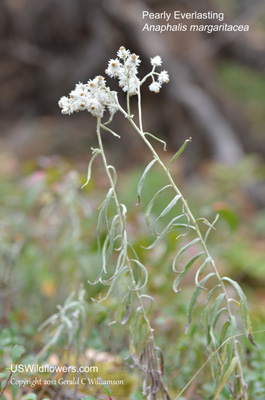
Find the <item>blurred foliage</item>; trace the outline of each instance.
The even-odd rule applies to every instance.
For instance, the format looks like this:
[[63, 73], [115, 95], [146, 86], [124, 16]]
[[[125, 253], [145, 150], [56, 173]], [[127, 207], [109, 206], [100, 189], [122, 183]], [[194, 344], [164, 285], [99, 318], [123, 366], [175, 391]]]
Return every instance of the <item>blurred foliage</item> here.
[[251, 68], [235, 62], [229, 61], [223, 61], [219, 67], [219, 73], [220, 83], [243, 108], [244, 114], [250, 123], [250, 128], [254, 135], [264, 137], [265, 109], [264, 95], [265, 89], [265, 82], [263, 73]]
[[[116, 287], [112, 296], [105, 303], [95, 304], [89, 298], [96, 297], [106, 288], [88, 285], [87, 280], [95, 280], [100, 270], [100, 261], [97, 251], [96, 235], [97, 207], [105, 193], [105, 182], [101, 178], [100, 164], [95, 165], [94, 178], [84, 190], [79, 189], [85, 180], [85, 174], [80, 176], [74, 171], [69, 161], [58, 157], [42, 158], [27, 163], [21, 168], [16, 159], [9, 155], [1, 155], [0, 174], [1, 255], [0, 274], [1, 317], [0, 350], [3, 365], [7, 365], [12, 347], [17, 344], [25, 346], [26, 350], [23, 361], [33, 359], [50, 340], [50, 345], [42, 359], [56, 355], [60, 363], [65, 360], [69, 336], [65, 327], [63, 335], [54, 340], [54, 328], [41, 330], [37, 329], [50, 315], [56, 313], [56, 304], [64, 304], [71, 292], [80, 292], [80, 286], [85, 288], [86, 320], [83, 348], [104, 353], [102, 372], [112, 379], [124, 379], [128, 384], [118, 395], [119, 399], [128, 398], [128, 390], [133, 392], [131, 399], [141, 399], [141, 394], [137, 390], [138, 376], [125, 369], [124, 357], [128, 356], [127, 328], [117, 325], [107, 326], [114, 320], [120, 299], [120, 288]], [[217, 228], [209, 238], [209, 245], [218, 259], [221, 272], [229, 271], [229, 276], [240, 281], [249, 299], [254, 331], [264, 328], [265, 317], [263, 312], [265, 301], [263, 287], [265, 282], [264, 211], [256, 208], [248, 193], [248, 186], [265, 178], [264, 167], [256, 157], [248, 157], [232, 169], [218, 164], [205, 165], [193, 178], [183, 176], [175, 170], [176, 179], [184, 188], [184, 196], [190, 199], [190, 206], [195, 215], [203, 215], [212, 221], [218, 211], [220, 218]], [[129, 207], [128, 227], [133, 243], [148, 269], [149, 274], [148, 291], [156, 299], [152, 317], [156, 332], [157, 343], [164, 351], [167, 383], [174, 396], [185, 385], [206, 359], [201, 350], [205, 345], [200, 320], [203, 301], [195, 314], [194, 323], [188, 335], [184, 335], [186, 310], [193, 283], [193, 276], [188, 274], [182, 285], [182, 292], [177, 295], [172, 291], [173, 274], [171, 268], [172, 259], [179, 244], [171, 234], [152, 251], [147, 251], [141, 246], [150, 244], [153, 239], [144, 222], [144, 211], [149, 198], [163, 184], [163, 175], [154, 168], [149, 174], [145, 184], [141, 203], [137, 206], [136, 189], [143, 168], [139, 167], [130, 171], [120, 172], [119, 198]], [[262, 398], [264, 391], [265, 346], [263, 338], [265, 334], [260, 333], [255, 338], [261, 348], [255, 349], [248, 346], [245, 356], [251, 396], [253, 400]], [[194, 399], [202, 399], [205, 393], [211, 394], [212, 386], [210, 369], [208, 364], [194, 382]], [[170, 199], [170, 194], [165, 192], [154, 206], [153, 213], [158, 215]], [[75, 362], [83, 364], [84, 360], [81, 355]], [[224, 393], [220, 399], [228, 399], [230, 394]], [[169, 221], [173, 216], [171, 211], [168, 216]]]

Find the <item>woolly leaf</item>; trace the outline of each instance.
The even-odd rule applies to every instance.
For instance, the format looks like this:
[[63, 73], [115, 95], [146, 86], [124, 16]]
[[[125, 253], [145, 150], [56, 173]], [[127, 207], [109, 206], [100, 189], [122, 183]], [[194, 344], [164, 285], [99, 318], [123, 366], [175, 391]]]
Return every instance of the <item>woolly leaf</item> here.
[[125, 313], [124, 317], [121, 322], [121, 325], [125, 325], [128, 320], [130, 316], [131, 307], [132, 303], [132, 294], [131, 290], [128, 294], [127, 299], [125, 306]]
[[140, 203], [141, 197], [142, 188], [147, 175], [153, 165], [157, 160], [155, 159], [153, 159], [147, 166], [144, 171], [140, 179], [137, 190], [138, 203]]
[[175, 257], [173, 264], [174, 266], [176, 262], [176, 261], [180, 255], [181, 255], [189, 248], [193, 245], [200, 241], [200, 238], [197, 238], [193, 240], [186, 245], [181, 248]]
[[161, 213], [157, 219], [157, 221], [162, 218], [169, 213], [172, 208], [176, 205], [178, 201], [182, 196], [180, 195], [176, 195], [173, 199], [168, 205]]
[[238, 361], [237, 357], [234, 357], [231, 362], [229, 366], [226, 370], [222, 377], [221, 382], [217, 391], [215, 395], [214, 400], [218, 400], [219, 397], [224, 386], [227, 382], [231, 374], [233, 373], [238, 362]]
[[171, 187], [173, 186], [171, 185], [167, 185], [165, 186], [157, 192], [155, 194], [152, 198], [148, 205], [146, 209], [145, 215], [145, 219], [146, 223], [147, 224], [149, 228], [151, 228], [150, 219], [150, 215], [154, 204], [156, 200], [166, 188]]
[[200, 267], [197, 272], [195, 278], [195, 282], [196, 286], [200, 286], [200, 284], [198, 280], [199, 276], [202, 274], [204, 269], [205, 269], [209, 262], [211, 262], [212, 258], [211, 257], [207, 257], [206, 259]]
[[192, 225], [186, 224], [174, 224], [173, 227], [179, 228], [183, 228], [183, 227], [187, 229], [187, 232], [187, 233], [183, 234], [182, 234], [177, 237], [176, 238], [177, 241], [179, 238], [180, 237], [186, 236], [186, 234], [187, 234], [189, 230], [190, 229], [195, 230], [196, 232], [196, 228]]
[[248, 338], [252, 344], [255, 343], [252, 333], [252, 331], [250, 319], [248, 310], [247, 299], [244, 293], [239, 284], [235, 281], [227, 277], [223, 277], [222, 280], [225, 281], [229, 282], [236, 290], [240, 300], [240, 305], [241, 315], [243, 323], [244, 329]]
[[145, 132], [144, 135], [148, 135], [157, 141], [163, 144], [164, 146], [164, 151], [166, 151], [166, 147], [167, 145], [165, 141], [148, 132]]
[[114, 186], [116, 185], [117, 179], [117, 173], [115, 167], [111, 165], [108, 165], [107, 168], [108, 170], [112, 170], [113, 172], [113, 176], [112, 178]]
[[[212, 229], [215, 229], [214, 225], [215, 225], [219, 218], [219, 214], [217, 214], [212, 224], [208, 223], [210, 222], [206, 220], [204, 221], [209, 227], [206, 233], [204, 238], [204, 242], [206, 243], [209, 235]], [[206, 221], [208, 222], [205, 222]]]
[[121, 274], [122, 272], [127, 271], [129, 270], [128, 266], [126, 266], [117, 271], [115, 271], [115, 274], [108, 280], [107, 281], [101, 280], [99, 281], [104, 285], [110, 285], [109, 289], [103, 299], [101, 296], [101, 294], [99, 294], [99, 299], [97, 300], [93, 298], [91, 298], [92, 301], [98, 303], [102, 302], [108, 298], [113, 289], [115, 283], [117, 279]]
[[227, 309], [228, 308], [224, 307], [219, 310], [217, 312], [213, 317], [213, 320], [212, 324], [213, 328], [214, 329], [217, 322], [221, 314], [225, 311], [227, 311]]
[[215, 299], [215, 301], [212, 307], [211, 306], [210, 317], [210, 322], [211, 326], [213, 326], [215, 319], [215, 317], [223, 300], [226, 294], [222, 293]]
[[166, 227], [157, 238], [150, 246], [146, 247], [143, 248], [146, 248], [148, 250], [154, 248], [166, 235], [173, 225], [175, 221], [183, 217], [184, 216], [183, 214], [181, 215], [176, 217], [172, 219]]
[[100, 250], [101, 247], [100, 242], [101, 233], [103, 222], [104, 219], [105, 223], [108, 232], [109, 232], [108, 219], [107, 215], [108, 207], [112, 197], [114, 189], [112, 188], [111, 187], [108, 191], [108, 192], [105, 199], [102, 203], [99, 208], [100, 210], [98, 218], [97, 231], [97, 235], [98, 249]]
[[99, 149], [93, 149], [93, 155], [90, 161], [88, 166], [87, 179], [86, 183], [84, 185], [83, 184], [81, 188], [84, 188], [89, 182], [91, 178], [91, 170], [93, 162], [97, 156], [101, 153], [101, 150]]
[[188, 271], [193, 264], [200, 256], [204, 254], [204, 251], [202, 251], [190, 259], [187, 263], [182, 271], [177, 271], [175, 268], [176, 264], [175, 259], [176, 261], [176, 258], [174, 259], [172, 267], [173, 271], [180, 274], [181, 277], [185, 276]]
[[135, 287], [137, 288], [130, 288], [129, 286], [129, 290], [133, 291], [140, 290], [144, 288], [146, 284], [148, 279], [148, 275], [147, 271], [145, 267], [139, 260], [135, 259], [131, 259], [130, 261], [135, 263], [140, 269], [144, 276], [144, 282], [141, 284], [139, 284]]
[[204, 288], [203, 286], [207, 281], [210, 278], [217, 275], [214, 273], [209, 273], [206, 277], [201, 280], [200, 285], [201, 286], [196, 286], [196, 287], [192, 295], [192, 297], [188, 307], [187, 316], [187, 322], [185, 331], [187, 334], [188, 329], [190, 325], [191, 324], [193, 311], [197, 303], [197, 301], [202, 289]]
[[189, 139], [185, 140], [184, 144], [182, 146], [178, 151], [171, 159], [168, 165], [167, 169], [168, 171], [176, 159], [180, 156], [185, 149], [188, 143], [191, 142], [192, 138], [190, 137]]

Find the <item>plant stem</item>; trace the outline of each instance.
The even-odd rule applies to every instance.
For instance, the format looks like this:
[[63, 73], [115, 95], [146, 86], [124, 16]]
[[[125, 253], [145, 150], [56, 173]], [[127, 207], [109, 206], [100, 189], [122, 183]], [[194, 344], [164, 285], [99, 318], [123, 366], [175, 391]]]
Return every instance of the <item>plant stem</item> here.
[[8, 385], [13, 374], [13, 373], [11, 370], [10, 373], [6, 382], [0, 394], [0, 398], [2, 397]]
[[[206, 256], [210, 258], [210, 264], [218, 280], [222, 290], [224, 294], [228, 314], [230, 321], [233, 316], [231, 309], [227, 292], [223, 281], [216, 267], [213, 259], [210, 254], [206, 244], [204, 240], [197, 222], [195, 218], [181, 192], [175, 183], [168, 169], [159, 156], [151, 144], [146, 138], [145, 134], [142, 127], [141, 114], [141, 104], [140, 89], [138, 92], [138, 101], [139, 113], [140, 127], [137, 126], [130, 115], [119, 105], [120, 110], [129, 120], [132, 125], [138, 133], [149, 149], [164, 171], [166, 175], [168, 180], [172, 186], [174, 190], [180, 197], [182, 203], [187, 214], [194, 225], [195, 228]], [[233, 337], [233, 346], [235, 355], [237, 359], [237, 363], [238, 371], [240, 379], [242, 392], [244, 400], [248, 400], [248, 396], [246, 390], [247, 385], [244, 379], [243, 372], [240, 360], [238, 348], [236, 339]]]
[[[156, 349], [154, 335], [154, 330], [151, 326], [150, 322], [147, 316], [140, 293], [137, 289], [137, 285], [134, 276], [130, 260], [127, 253], [126, 258], [128, 265], [130, 276], [133, 284], [134, 290], [140, 306], [142, 314], [147, 326], [149, 334], [149, 342], [151, 346], [151, 353], [152, 361], [154, 361], [155, 367], [155, 371], [160, 374], [160, 370], [159, 361], [156, 354]], [[121, 212], [121, 205], [118, 199], [113, 179], [109, 170], [108, 165], [106, 158], [102, 141], [100, 129], [101, 124], [101, 120], [99, 117], [97, 120], [97, 135], [99, 147], [104, 166], [110, 185], [113, 190], [113, 195], [120, 223], [121, 231], [123, 231], [124, 227], [124, 223]], [[167, 400], [171, 400], [167, 388], [165, 387], [160, 375], [159, 374], [160, 380], [159, 378], [160, 387], [162, 391], [165, 395]], [[121, 245], [124, 246], [123, 240]]]

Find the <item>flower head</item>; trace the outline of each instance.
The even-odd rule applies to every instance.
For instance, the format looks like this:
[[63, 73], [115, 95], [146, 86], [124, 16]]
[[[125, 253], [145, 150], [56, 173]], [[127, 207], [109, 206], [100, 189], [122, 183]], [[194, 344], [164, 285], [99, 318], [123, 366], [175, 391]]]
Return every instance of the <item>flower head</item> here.
[[120, 61], [116, 58], [117, 59], [113, 59], [109, 60], [108, 67], [105, 71], [108, 76], [113, 77], [118, 76], [121, 66]]
[[162, 64], [162, 60], [160, 56], [156, 56], [150, 59], [151, 65], [157, 67], [157, 66], [161, 66]]
[[153, 83], [149, 85], [149, 90], [156, 93], [160, 93], [159, 92], [161, 88], [161, 84], [158, 82], [153, 82]]
[[123, 46], [121, 46], [118, 51], [117, 54], [117, 56], [121, 59], [125, 60], [130, 54], [130, 51], [125, 49], [125, 47]]
[[158, 79], [159, 83], [163, 84], [164, 83], [168, 83], [169, 81], [169, 75], [167, 71], [164, 70], [160, 72], [158, 76]]

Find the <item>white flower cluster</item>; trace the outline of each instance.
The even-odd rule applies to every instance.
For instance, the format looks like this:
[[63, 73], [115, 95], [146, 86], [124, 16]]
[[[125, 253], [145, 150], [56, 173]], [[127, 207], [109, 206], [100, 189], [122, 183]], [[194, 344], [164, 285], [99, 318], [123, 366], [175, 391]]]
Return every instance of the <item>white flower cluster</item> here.
[[[153, 81], [149, 86], [149, 90], [154, 92], [157, 93], [159, 92], [161, 88], [163, 83], [168, 83], [169, 81], [169, 75], [167, 71], [164, 70], [159, 73], [155, 72], [154, 72], [152, 76]], [[157, 66], [161, 66], [162, 64], [162, 60], [160, 56], [156, 56], [152, 58], [151, 58], [150, 62], [153, 67], [153, 72]], [[157, 77], [157, 79], [155, 82], [154, 75], [158, 76]]]
[[117, 53], [118, 58], [109, 60], [108, 67], [105, 71], [108, 76], [113, 77], [117, 77], [119, 80], [119, 86], [126, 92], [128, 91], [130, 95], [137, 94], [138, 88], [140, 85], [140, 81], [137, 76], [138, 72], [138, 66], [140, 65], [141, 61], [138, 55], [132, 54], [122, 46]]
[[86, 84], [80, 83], [76, 84], [75, 89], [70, 92], [69, 97], [63, 96], [59, 101], [59, 105], [62, 109], [63, 114], [70, 114], [81, 111], [86, 110], [94, 116], [103, 118], [102, 117], [107, 106], [110, 113], [114, 114], [116, 110], [115, 104], [116, 92], [111, 91], [106, 85], [105, 79], [101, 76], [96, 76], [93, 80], [89, 80]]
[[[111, 90], [106, 85], [105, 79], [101, 76], [97, 76], [93, 80], [89, 80], [86, 84], [80, 83], [76, 85], [75, 89], [70, 92], [69, 97], [64, 96], [59, 100], [59, 105], [62, 109], [62, 114], [71, 114], [79, 111], [86, 110], [94, 116], [102, 118], [106, 107], [112, 115], [117, 111], [117, 92]], [[117, 58], [109, 60], [107, 69], [105, 71], [108, 76], [119, 79], [119, 85], [123, 90], [131, 95], [137, 94], [140, 86], [150, 75], [152, 82], [149, 86], [149, 90], [158, 93], [163, 83], [169, 83], [169, 76], [167, 71], [156, 72], [155, 68], [162, 65], [162, 61], [160, 56], [156, 56], [151, 59], [152, 70], [141, 82], [138, 76], [138, 67], [141, 62], [140, 57], [121, 46], [117, 53]]]
[[[129, 91], [130, 95], [137, 94], [138, 87], [142, 84], [137, 76], [138, 72], [138, 67], [141, 62], [138, 55], [132, 54], [122, 46], [117, 53], [118, 58], [109, 60], [108, 67], [105, 72], [111, 77], [117, 77], [119, 80], [119, 85], [125, 92]], [[155, 68], [162, 65], [162, 60], [160, 56], [156, 56], [151, 59], [151, 64], [153, 67], [152, 73], [150, 74], [153, 80], [152, 84], [149, 85], [149, 90], [158, 93], [160, 90], [163, 83], [169, 83], [169, 76], [167, 71], [163, 71], [159, 73], [155, 72]], [[155, 76], [157, 76], [157, 80], [155, 80]]]

